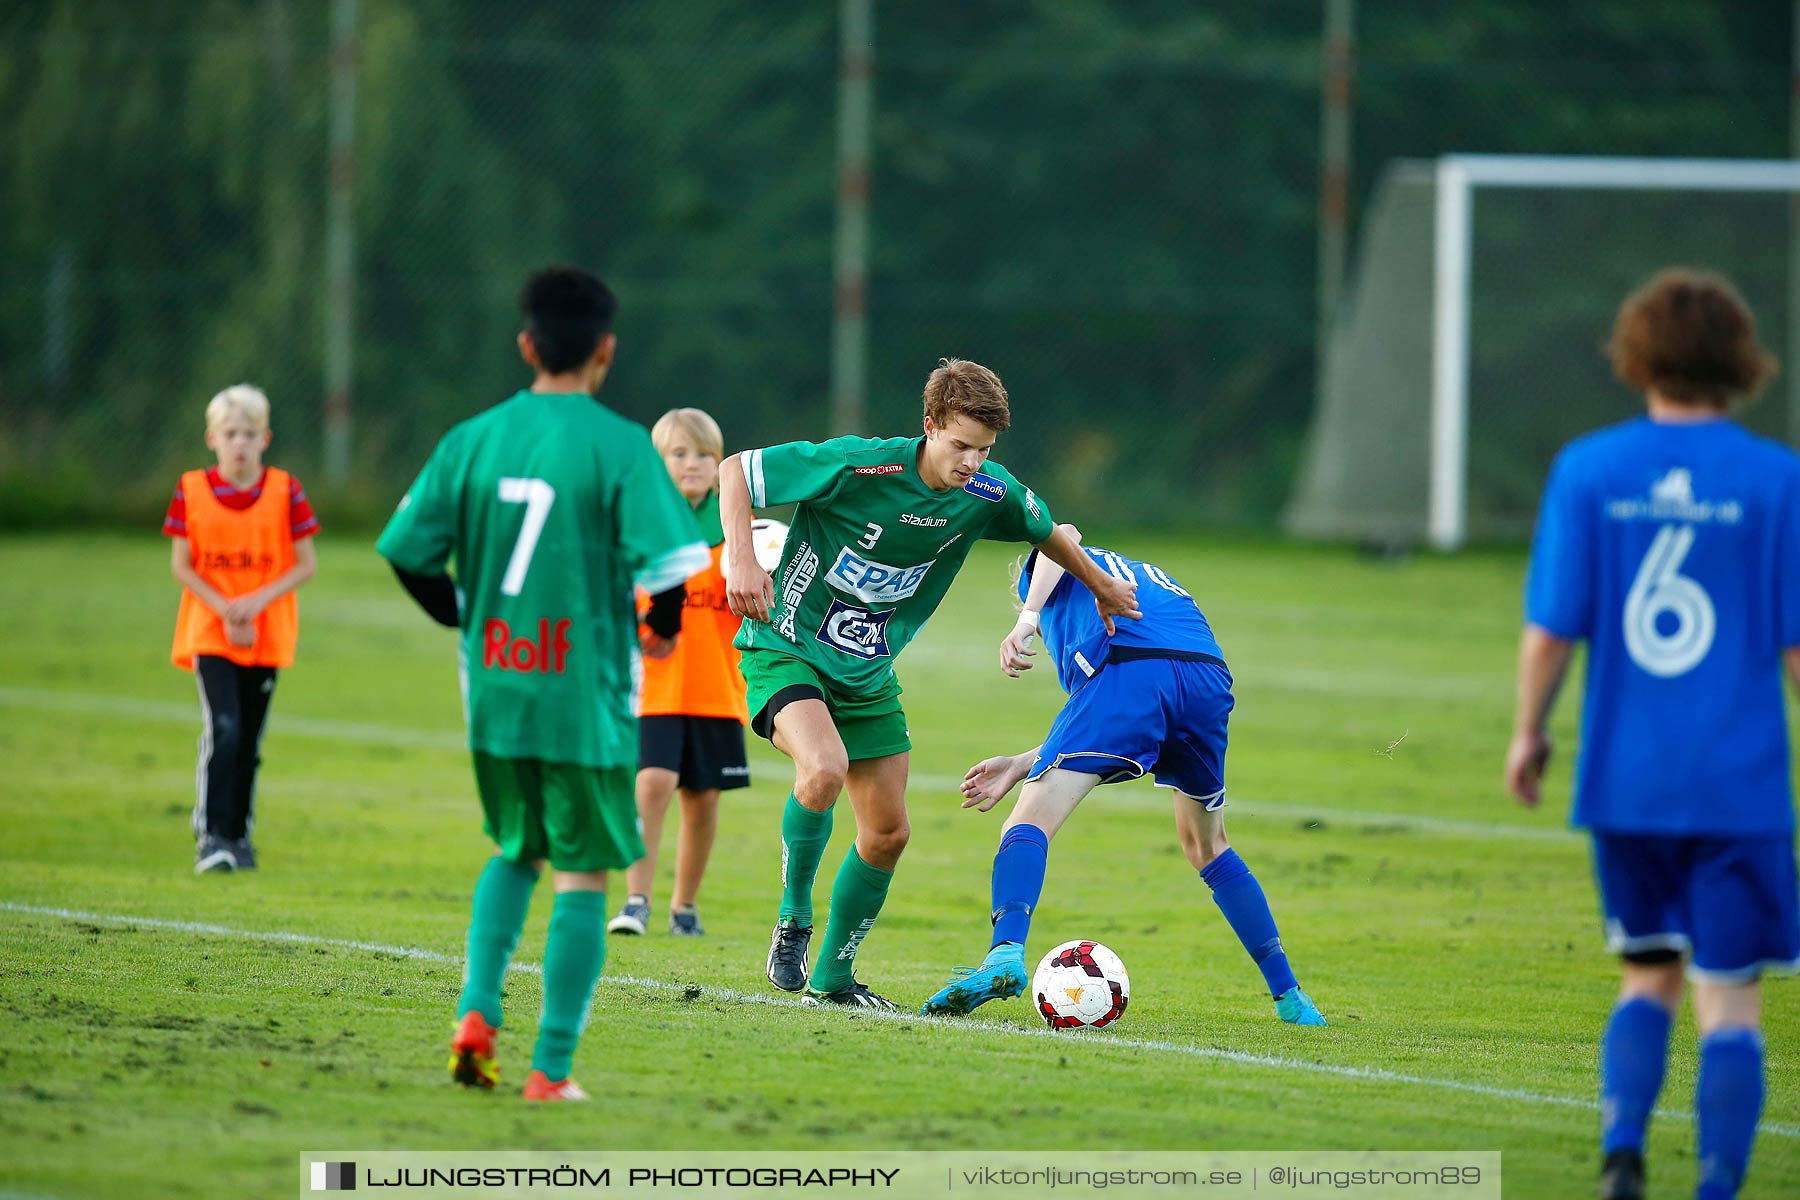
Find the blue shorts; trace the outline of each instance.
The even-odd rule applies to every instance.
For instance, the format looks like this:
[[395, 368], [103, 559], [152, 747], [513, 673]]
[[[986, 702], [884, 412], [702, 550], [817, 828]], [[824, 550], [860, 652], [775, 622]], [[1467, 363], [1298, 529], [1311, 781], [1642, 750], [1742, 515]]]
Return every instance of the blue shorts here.
[[1792, 969], [1800, 964], [1800, 900], [1792, 835], [1710, 836], [1635, 835], [1593, 831], [1594, 863], [1609, 950], [1621, 954], [1670, 949], [1688, 957], [1691, 978], [1726, 983], [1753, 981], [1766, 969]]
[[1101, 776], [1101, 783], [1123, 782], [1153, 772], [1156, 785], [1173, 788], [1203, 803], [1209, 811], [1223, 807], [1225, 799], [1224, 770], [1228, 718], [1234, 703], [1229, 672], [1218, 664], [1170, 659], [1143, 659], [1110, 663], [1071, 696], [1055, 720], [1027, 778], [1034, 779], [1053, 768]]

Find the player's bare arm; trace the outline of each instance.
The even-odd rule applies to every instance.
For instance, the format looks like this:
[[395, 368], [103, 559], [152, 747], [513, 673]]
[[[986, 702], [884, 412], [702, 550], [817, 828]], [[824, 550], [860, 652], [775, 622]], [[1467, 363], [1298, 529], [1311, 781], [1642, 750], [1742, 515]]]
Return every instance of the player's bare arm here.
[[731, 612], [741, 617], [767, 622], [774, 599], [773, 580], [757, 561], [752, 543], [751, 529], [752, 509], [749, 487], [744, 475], [740, 454], [732, 454], [721, 463], [719, 477], [721, 522], [725, 536], [726, 596]]
[[1136, 584], [1116, 578], [1103, 570], [1081, 550], [1066, 526], [1058, 525], [1048, 539], [1035, 547], [1043, 557], [1074, 575], [1094, 595], [1096, 607], [1109, 634], [1116, 632], [1114, 617], [1142, 618], [1136, 600]]
[[[1013, 628], [1001, 642], [1000, 652], [1002, 670], [1013, 678], [1032, 667], [1029, 658], [1037, 653], [1030, 646], [1031, 638], [1038, 633], [1040, 614], [1066, 573], [1062, 567], [1044, 558], [1035, 566], [1024, 602]], [[1074, 525], [1062, 524], [1056, 530], [1066, 533], [1078, 547], [1081, 542], [1081, 534]]]
[[984, 760], [969, 769], [961, 785], [965, 799], [962, 804], [963, 808], [977, 807], [979, 811], [985, 812], [990, 810], [1009, 793], [1012, 788], [1027, 775], [1041, 747], [1034, 747], [1020, 754], [1009, 756], [998, 756]]
[[1800, 646], [1785, 648], [1782, 653], [1783, 662], [1790, 684], [1800, 694]]
[[1538, 625], [1527, 624], [1521, 635], [1518, 660], [1516, 712], [1512, 738], [1506, 755], [1505, 776], [1507, 789], [1526, 807], [1535, 807], [1540, 801], [1540, 781], [1552, 748], [1545, 726], [1572, 655], [1573, 642], [1556, 636]]

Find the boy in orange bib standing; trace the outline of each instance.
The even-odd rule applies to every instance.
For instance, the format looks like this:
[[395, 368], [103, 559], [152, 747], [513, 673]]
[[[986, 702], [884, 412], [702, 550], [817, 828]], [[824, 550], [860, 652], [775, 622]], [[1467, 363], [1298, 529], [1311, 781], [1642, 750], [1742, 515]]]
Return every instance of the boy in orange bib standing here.
[[680, 493], [692, 508], [711, 555], [706, 566], [686, 581], [679, 636], [669, 656], [645, 658], [641, 705], [636, 802], [647, 852], [627, 872], [628, 900], [606, 929], [613, 934], [644, 935], [662, 832], [671, 797], [679, 787], [681, 809], [669, 930], [677, 936], [703, 936], [695, 901], [715, 839], [721, 791], [745, 787], [749, 784], [744, 729], [748, 721], [745, 683], [733, 641], [740, 623], [726, 602], [720, 561], [724, 545], [717, 492], [723, 435], [716, 421], [701, 409], [679, 407], [662, 415], [650, 435]]
[[269, 402], [261, 389], [242, 383], [219, 392], [207, 405], [206, 445], [217, 454], [217, 467], [183, 473], [162, 527], [172, 542], [171, 571], [183, 587], [171, 656], [174, 664], [196, 674], [204, 723], [196, 775], [196, 873], [255, 868], [250, 836], [260, 741], [279, 668], [292, 665], [298, 627], [295, 590], [317, 571], [313, 540], [319, 524], [298, 481], [284, 470], [263, 467], [262, 456], [270, 441]]

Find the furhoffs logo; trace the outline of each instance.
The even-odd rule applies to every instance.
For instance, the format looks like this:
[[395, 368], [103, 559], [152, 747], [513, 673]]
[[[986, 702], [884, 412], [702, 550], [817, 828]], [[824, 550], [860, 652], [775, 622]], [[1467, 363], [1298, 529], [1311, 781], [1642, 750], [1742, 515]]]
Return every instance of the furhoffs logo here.
[[352, 1162], [313, 1162], [310, 1167], [312, 1191], [333, 1191], [356, 1190], [356, 1165]]
[[976, 473], [969, 479], [963, 490], [990, 502], [998, 502], [1006, 496], [1007, 485], [1004, 481], [982, 473]]

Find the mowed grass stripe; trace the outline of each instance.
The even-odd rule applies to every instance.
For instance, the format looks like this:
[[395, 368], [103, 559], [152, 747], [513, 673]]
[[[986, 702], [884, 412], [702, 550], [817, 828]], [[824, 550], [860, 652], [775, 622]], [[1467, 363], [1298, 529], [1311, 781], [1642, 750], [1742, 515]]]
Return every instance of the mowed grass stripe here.
[[[1534, 1105], [1598, 1111], [1596, 1101], [1451, 1079], [1435, 1078], [1385, 1070], [1299, 1060], [1273, 1055], [1114, 1034], [1087, 1036], [1051, 1030], [992, 1025], [900, 1012], [859, 1011], [858, 1016], [908, 1023], [969, 1036], [1052, 1038], [1063, 1047], [1072, 1043], [1089, 1049], [1125, 1048], [1378, 1083], [1447, 1090]], [[463, 957], [428, 949], [283, 931], [248, 930], [217, 924], [100, 913], [0, 900], [0, 911], [68, 920], [134, 926], [246, 940], [282, 942], [390, 955], [413, 960], [461, 966]], [[731, 988], [626, 975], [602, 975], [601, 984], [684, 994], [696, 986], [707, 997], [743, 1004], [800, 1009], [799, 1000]], [[1800, 1139], [1800, 1126], [1763, 1121], [1758, 1130], [1766, 1135]], [[1668, 1121], [1691, 1122], [1692, 1111], [1657, 1108], [1655, 1116]], [[541, 964], [514, 961], [511, 972], [541, 976]]]
[[[1505, 837], [1539, 841], [1566, 842], [1581, 840], [1582, 835], [1567, 828], [1500, 822], [1484, 822], [1279, 801], [1237, 799], [1232, 807], [1234, 815], [1272, 815], [1304, 820], [1329, 820], [1395, 826], [1428, 833], [1475, 838]], [[0, 685], [0, 705], [198, 727], [198, 709], [185, 704], [124, 696]], [[279, 735], [340, 742], [458, 752], [468, 751], [464, 733], [285, 715], [278, 711], [271, 714], [269, 729]], [[1166, 810], [1170, 802], [1163, 793], [1114, 792], [1107, 796], [1107, 803]], [[958, 790], [962, 777], [914, 770], [909, 776], [913, 787], [949, 791]], [[772, 772], [777, 779], [792, 769], [785, 759], [753, 754], [749, 764], [758, 772]]]

